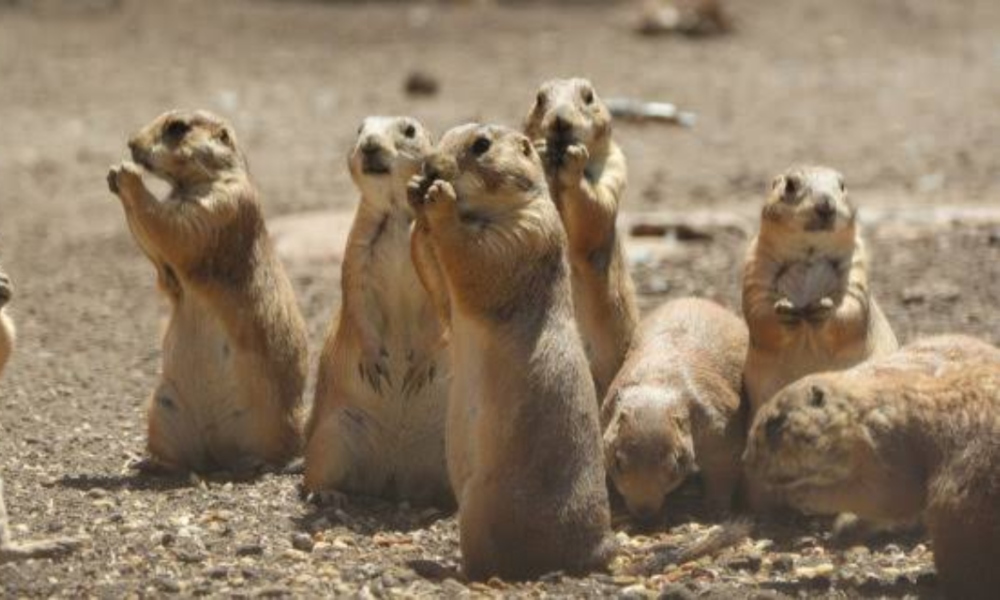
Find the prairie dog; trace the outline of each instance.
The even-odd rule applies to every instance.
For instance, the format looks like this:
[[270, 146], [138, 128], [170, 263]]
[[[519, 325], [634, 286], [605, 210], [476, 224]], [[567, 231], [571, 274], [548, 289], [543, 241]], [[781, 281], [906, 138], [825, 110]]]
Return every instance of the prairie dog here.
[[594, 387], [574, 319], [564, 232], [548, 192], [540, 159], [527, 137], [505, 127], [469, 124], [448, 131], [425, 162], [423, 174], [411, 183], [409, 198], [424, 225], [449, 296], [452, 370], [446, 438], [449, 475], [459, 506], [460, 541], [464, 573], [471, 578], [529, 579], [555, 570], [577, 573], [605, 567], [614, 551]]
[[573, 296], [576, 318], [590, 363], [598, 399], [603, 400], [608, 387], [620, 368], [631, 345], [639, 318], [633, 283], [615, 222], [626, 189], [627, 169], [624, 154], [613, 140], [611, 115], [589, 81], [583, 79], [549, 80], [538, 90], [535, 102], [525, 121], [524, 132], [534, 142], [543, 162], [552, 198], [556, 204], [568, 237]]
[[870, 292], [867, 273], [867, 258], [857, 222], [855, 207], [849, 202], [842, 174], [825, 167], [798, 167], [776, 177], [762, 213], [760, 233], [751, 244], [746, 261], [743, 284], [743, 312], [749, 326], [750, 344], [744, 374], [752, 415], [780, 388], [810, 373], [848, 368], [869, 358], [887, 355], [898, 347], [894, 333]]
[[13, 285], [10, 278], [0, 266], [0, 374], [2, 374], [11, 355], [16, 339], [16, 329], [13, 321], [7, 313], [6, 307], [13, 295]]
[[315, 491], [333, 491], [387, 497], [419, 503], [449, 504], [451, 500], [445, 457], [444, 426], [447, 407], [448, 363], [443, 327], [410, 259], [410, 231], [413, 213], [407, 202], [407, 183], [421, 168], [422, 160], [431, 148], [431, 138], [422, 124], [409, 117], [368, 117], [363, 123], [348, 162], [352, 177], [361, 194], [342, 265], [342, 307], [328, 334], [320, 360], [315, 400], [308, 430], [305, 477], [306, 488]]
[[[157, 117], [129, 140], [133, 161], [114, 166], [108, 174], [109, 187], [120, 199], [134, 239], [157, 269], [160, 287], [171, 303], [171, 314], [164, 338], [161, 380], [151, 399], [148, 412], [148, 468], [203, 472], [220, 470], [249, 475], [263, 466], [281, 466], [301, 451], [301, 407], [307, 364], [306, 330], [290, 283], [272, 248], [256, 192], [231, 126], [218, 117], [205, 111], [170, 111]], [[146, 189], [139, 166], [173, 186], [167, 198], [159, 200]]]
[[714, 510], [729, 510], [742, 473], [740, 458], [744, 448], [746, 425], [741, 411], [742, 373], [748, 342], [747, 327], [740, 318], [712, 301], [690, 298], [668, 302], [641, 321], [636, 343], [610, 389], [602, 408], [606, 469], [632, 515], [644, 520], [659, 514], [666, 496], [699, 468], [704, 478], [707, 502]]
[[[12, 538], [4, 496], [3, 480], [0, 476], [0, 564], [38, 558], [51, 558], [60, 556], [70, 552], [80, 545], [81, 540], [73, 538], [55, 538], [27, 542], [15, 543]], [[15, 329], [13, 321], [6, 312], [6, 306], [13, 296], [13, 285], [8, 275], [0, 267], [0, 373], [1, 375], [13, 350], [15, 339]]]
[[933, 339], [906, 347], [891, 356], [847, 371], [810, 375], [780, 391], [758, 414], [751, 429], [746, 458], [750, 473], [804, 511], [819, 513], [852, 512], [867, 520], [888, 525], [911, 522], [923, 517], [931, 537], [935, 564], [946, 593], [954, 598], [993, 598], [1000, 583], [995, 557], [1000, 556], [1000, 413], [1000, 351], [981, 342], [951, 339]]

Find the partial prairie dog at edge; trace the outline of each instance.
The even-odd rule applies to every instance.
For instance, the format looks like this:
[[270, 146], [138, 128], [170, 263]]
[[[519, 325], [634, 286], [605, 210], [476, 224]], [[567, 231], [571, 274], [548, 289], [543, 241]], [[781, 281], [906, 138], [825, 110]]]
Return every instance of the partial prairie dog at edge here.
[[576, 78], [551, 80], [541, 85], [525, 121], [524, 132], [534, 143], [543, 163], [552, 198], [558, 209], [568, 240], [575, 314], [586, 349], [599, 400], [603, 400], [608, 387], [624, 361], [639, 319], [633, 283], [616, 223], [627, 184], [627, 168], [624, 154], [612, 138], [612, 117], [589, 80]]
[[531, 579], [552, 571], [579, 573], [607, 567], [615, 548], [601, 452], [597, 400], [573, 313], [565, 235], [549, 194], [539, 156], [526, 136], [500, 126], [469, 124], [448, 131], [425, 163], [423, 175], [412, 182], [409, 196], [446, 286], [450, 308], [449, 329], [453, 376], [449, 394], [447, 448], [449, 476], [459, 505], [458, 517], [463, 570], [469, 579]]
[[760, 231], [749, 247], [744, 269], [742, 305], [749, 328], [750, 344], [744, 374], [752, 415], [782, 387], [810, 373], [849, 368], [869, 358], [883, 356], [897, 349], [898, 343], [890, 325], [871, 293], [868, 277], [868, 260], [854, 205], [849, 200], [843, 176], [833, 169], [817, 166], [795, 167], [776, 177], [762, 211]]
[[759, 411], [750, 430], [746, 455], [747, 473], [805, 512], [824, 514], [850, 512], [884, 527], [923, 520], [930, 534], [935, 566], [947, 596], [955, 598], [994, 598], [1000, 582], [996, 561], [1000, 553], [1000, 424], [1000, 349], [966, 336], [941, 336], [915, 342], [892, 354], [845, 371], [812, 374], [786, 387]]
[[703, 475], [707, 505], [718, 513], [730, 510], [742, 475], [741, 455], [744, 448], [746, 422], [741, 406], [742, 372], [749, 338], [744, 320], [714, 302], [692, 297], [668, 302], [647, 316], [640, 324], [637, 340], [609, 391], [602, 408], [605, 462], [610, 479], [625, 501], [631, 515], [643, 520], [653, 519], [660, 514], [666, 497], [697, 469]]
[[[302, 396], [307, 366], [307, 334], [290, 283], [273, 250], [258, 197], [232, 127], [218, 116], [204, 111], [173, 110], [159, 116], [129, 140], [133, 162], [122, 162], [108, 173], [108, 187], [119, 198], [136, 244], [156, 268], [159, 286], [170, 302], [171, 314], [163, 340], [162, 376], [148, 404], [148, 459], [142, 466], [151, 470], [211, 472], [220, 470], [244, 476], [284, 465], [301, 451]], [[163, 200], [154, 197], [145, 186], [140, 166], [173, 186]]]
[[362, 124], [348, 162], [351, 176], [361, 195], [347, 243], [341, 274], [342, 303], [330, 329], [319, 361], [316, 394], [307, 434], [305, 485], [309, 491], [358, 494], [420, 504], [453, 504], [445, 460], [445, 423], [449, 375], [449, 362], [443, 324], [410, 259], [410, 231], [415, 215], [407, 201], [407, 183], [419, 171], [432, 146], [430, 134], [420, 122], [410, 117], [367, 117]]

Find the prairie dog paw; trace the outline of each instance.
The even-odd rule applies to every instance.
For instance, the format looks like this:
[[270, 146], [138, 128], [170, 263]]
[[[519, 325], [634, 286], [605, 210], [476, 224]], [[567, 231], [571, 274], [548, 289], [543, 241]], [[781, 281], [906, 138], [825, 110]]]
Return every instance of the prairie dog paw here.
[[457, 202], [457, 196], [453, 186], [449, 182], [441, 180], [436, 180], [429, 188], [426, 195], [427, 202], [433, 204], [440, 205]]
[[407, 185], [407, 200], [409, 204], [414, 210], [418, 210], [423, 207], [426, 201], [426, 194], [432, 182], [428, 180], [422, 175], [413, 175], [410, 179]]
[[584, 144], [572, 144], [566, 147], [563, 159], [562, 171], [568, 175], [576, 177], [582, 176], [589, 161], [589, 152]]
[[109, 189], [114, 195], [122, 196], [123, 192], [127, 195], [130, 189], [136, 189], [136, 186], [142, 186], [142, 173], [140, 168], [136, 164], [129, 161], [126, 161], [112, 167], [107, 176], [107, 180]]
[[782, 298], [774, 303], [774, 310], [778, 315], [786, 317], [796, 316], [798, 311], [792, 302], [787, 298]]

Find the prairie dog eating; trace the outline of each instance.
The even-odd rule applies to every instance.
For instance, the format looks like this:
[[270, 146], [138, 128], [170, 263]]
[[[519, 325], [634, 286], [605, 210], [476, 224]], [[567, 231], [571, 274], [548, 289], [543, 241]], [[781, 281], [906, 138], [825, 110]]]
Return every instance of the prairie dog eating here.
[[740, 458], [744, 447], [746, 422], [741, 408], [742, 370], [747, 348], [747, 327], [740, 318], [712, 301], [686, 297], [666, 303], [641, 321], [636, 343], [610, 389], [602, 409], [606, 466], [609, 476], [635, 518], [649, 519], [660, 513], [665, 497], [698, 469], [702, 473], [708, 505], [718, 511], [729, 510], [742, 473]]
[[548, 191], [539, 156], [526, 136], [499, 126], [469, 124], [448, 131], [425, 162], [423, 174], [411, 183], [409, 196], [438, 262], [449, 298], [452, 371], [446, 437], [449, 475], [458, 503], [463, 570], [470, 579], [528, 579], [556, 570], [577, 573], [606, 567], [614, 550], [594, 388], [574, 318], [568, 266], [565, 253], [566, 238]]
[[451, 492], [446, 468], [444, 430], [447, 405], [448, 359], [442, 323], [410, 260], [410, 231], [414, 214], [407, 202], [407, 183], [421, 169], [422, 161], [431, 148], [430, 135], [417, 120], [407, 117], [369, 117], [363, 122], [348, 162], [353, 180], [361, 192], [342, 267], [342, 307], [329, 332], [320, 360], [315, 400], [309, 426], [305, 476], [306, 489], [390, 497], [419, 504], [451, 504]]
[[842, 175], [826, 167], [798, 167], [776, 177], [762, 213], [760, 232], [751, 244], [745, 264], [743, 287], [743, 312], [749, 327], [750, 343], [744, 375], [752, 415], [780, 388], [810, 373], [848, 368], [869, 358], [886, 355], [898, 347], [897, 339], [869, 289], [867, 255], [860, 235], [855, 207], [850, 203]]
[[620, 368], [631, 345], [639, 318], [633, 283], [616, 223], [627, 183], [627, 168], [624, 154], [612, 138], [612, 117], [589, 80], [582, 79], [558, 79], [545, 82], [537, 92], [536, 99], [525, 121], [524, 132], [534, 142], [544, 165], [552, 199], [558, 208], [568, 239], [574, 305], [576, 317], [589, 359], [598, 399], [603, 400], [608, 387]]
[[[107, 176], [110, 190], [120, 199], [135, 242], [157, 268], [159, 286], [171, 303], [171, 316], [164, 336], [161, 380], [151, 398], [148, 411], [148, 468], [156, 470], [209, 472], [225, 471], [240, 475], [251, 474], [263, 467], [281, 467], [301, 451], [301, 410], [307, 363], [307, 343], [305, 326], [290, 283], [272, 247], [256, 191], [231, 125], [206, 111], [169, 111], [156, 118], [131, 138], [129, 145], [133, 160], [113, 167]], [[146, 189], [140, 167], [172, 185], [169, 195], [161, 201]]]

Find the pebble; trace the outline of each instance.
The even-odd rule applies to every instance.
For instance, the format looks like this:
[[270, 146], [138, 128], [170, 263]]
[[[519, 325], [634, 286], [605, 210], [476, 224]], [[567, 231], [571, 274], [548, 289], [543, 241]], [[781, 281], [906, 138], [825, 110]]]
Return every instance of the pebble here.
[[236, 556], [259, 556], [264, 554], [264, 547], [258, 543], [242, 544], [236, 548]]
[[659, 592], [658, 600], [694, 600], [697, 596], [685, 586], [677, 583], [668, 583], [663, 586]]
[[315, 542], [311, 536], [305, 533], [300, 532], [292, 535], [291, 542], [293, 548], [300, 551], [309, 553], [312, 552], [315, 546]]
[[772, 560], [772, 570], [776, 572], [790, 572], [794, 567], [795, 557], [789, 554], [778, 554]]
[[725, 567], [731, 569], [753, 572], [757, 572], [761, 568], [763, 560], [762, 556], [758, 553], [753, 552], [742, 556], [737, 556], [730, 559], [725, 562]]

